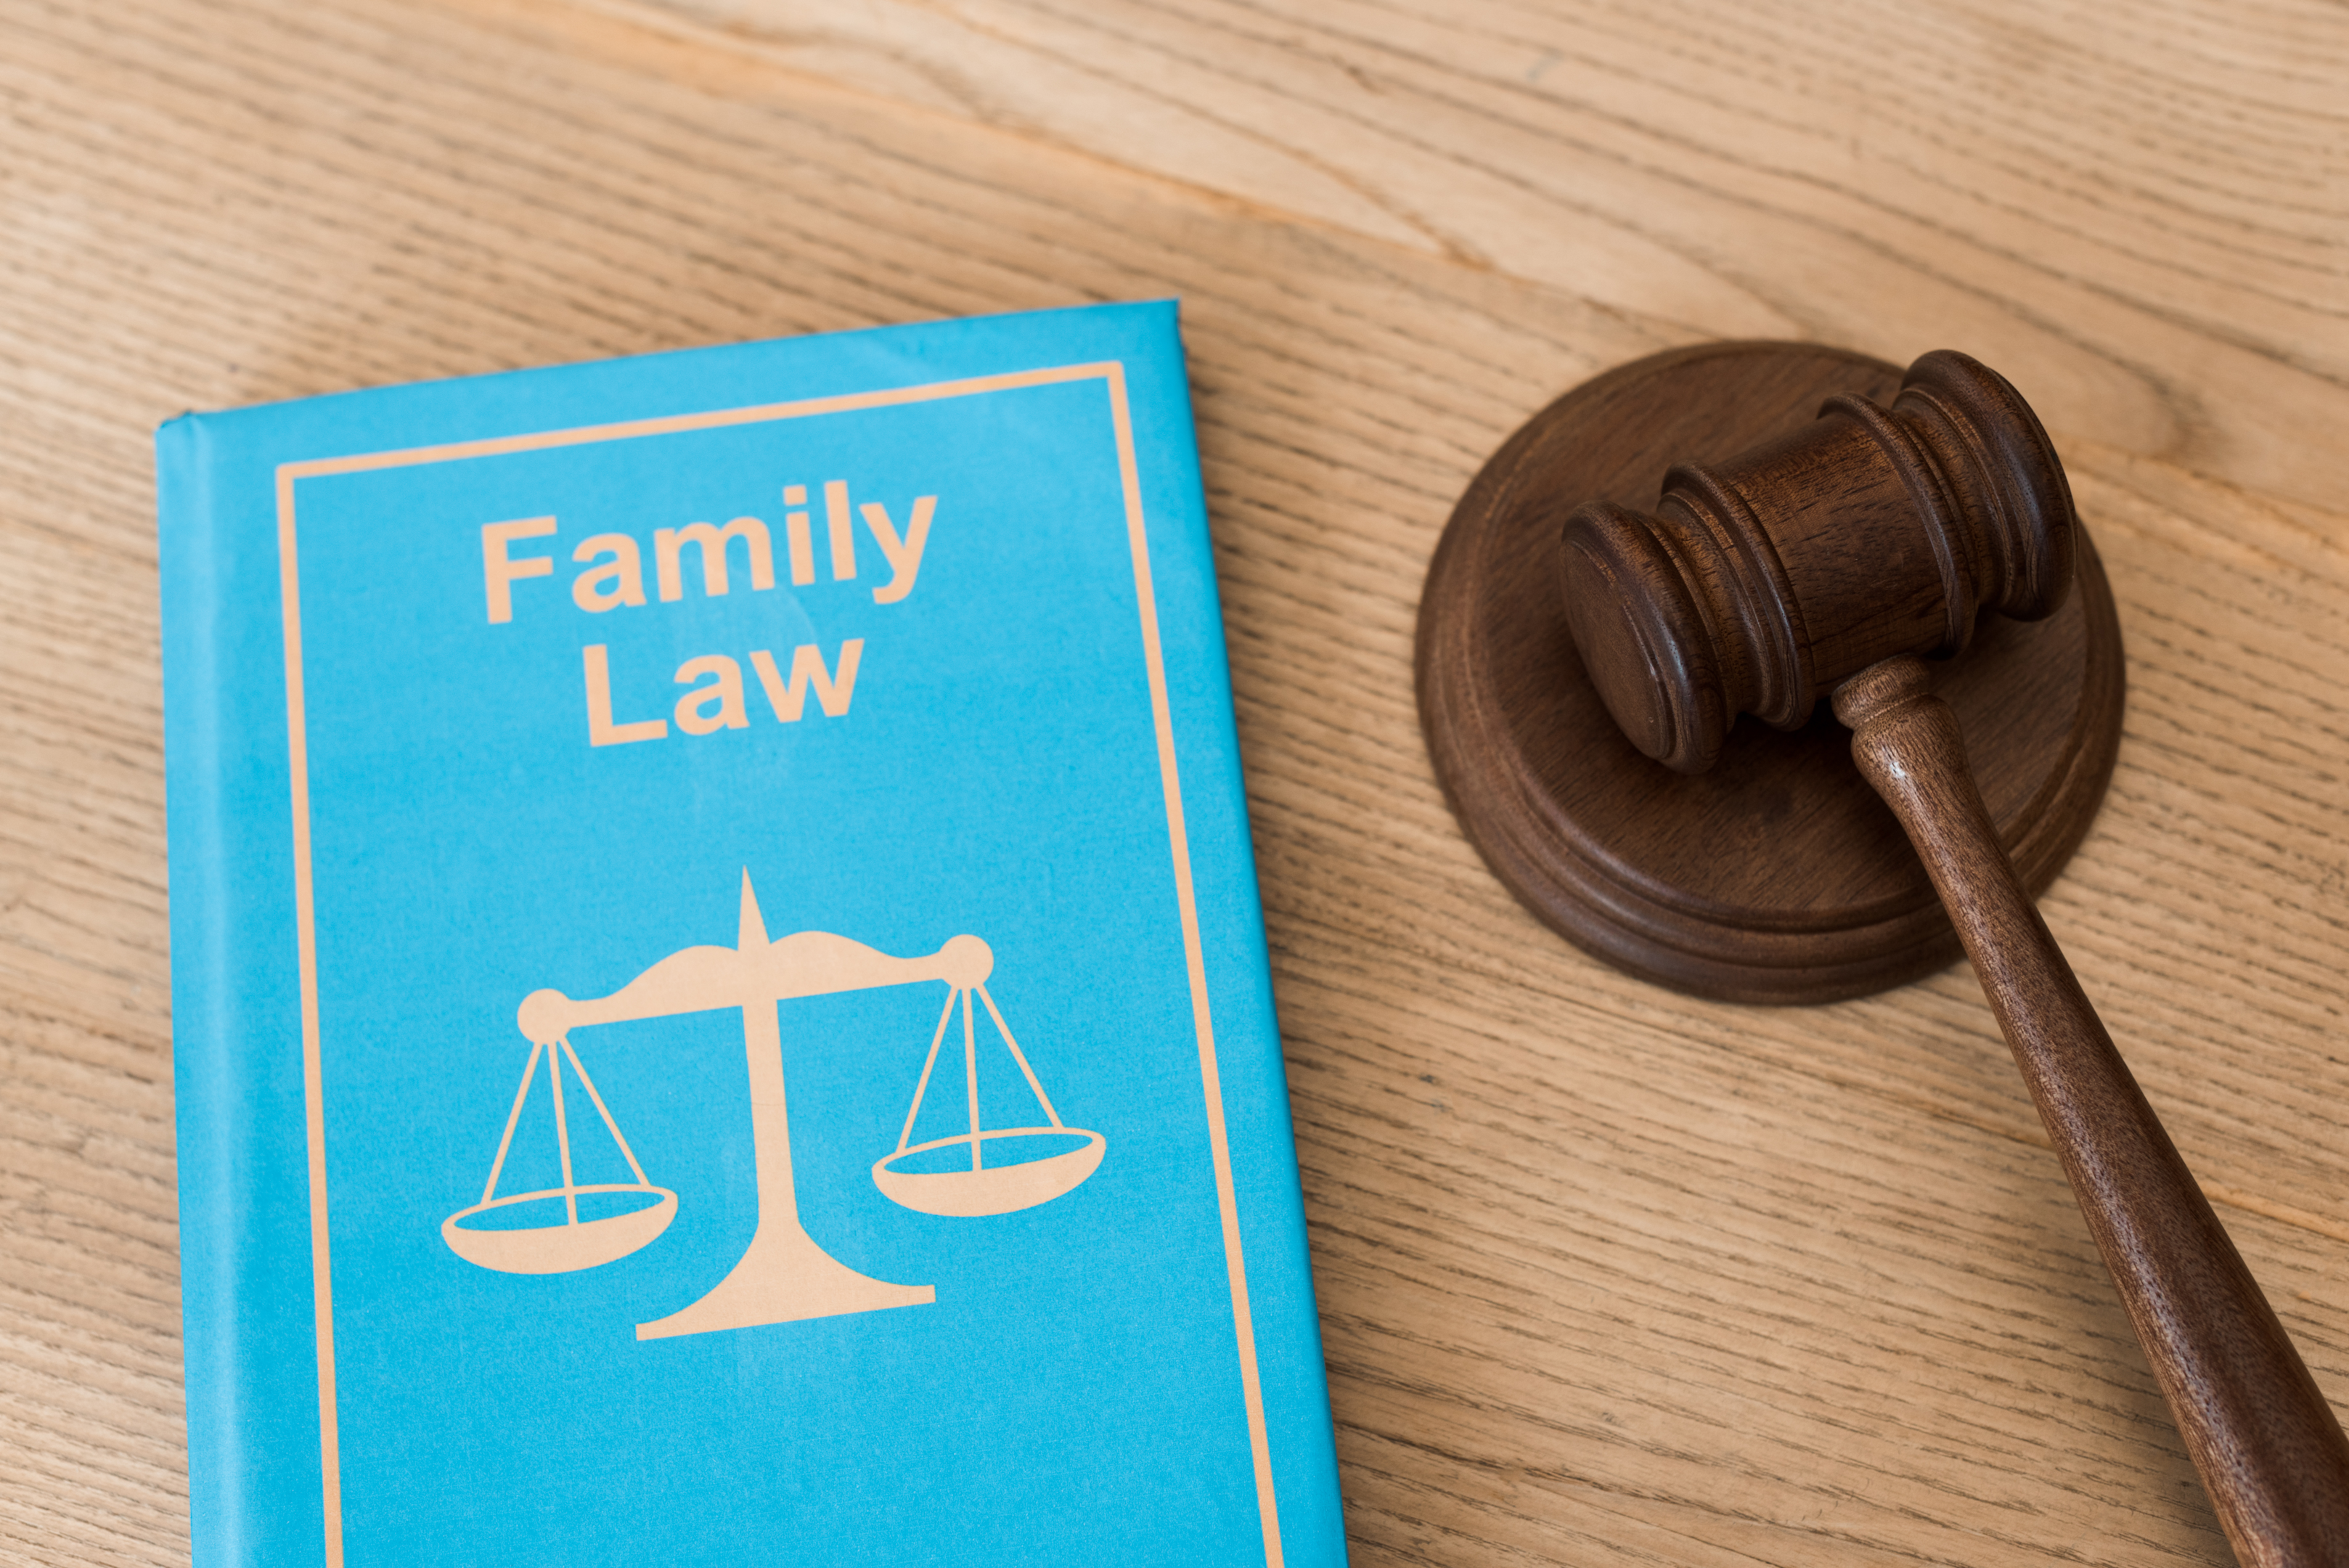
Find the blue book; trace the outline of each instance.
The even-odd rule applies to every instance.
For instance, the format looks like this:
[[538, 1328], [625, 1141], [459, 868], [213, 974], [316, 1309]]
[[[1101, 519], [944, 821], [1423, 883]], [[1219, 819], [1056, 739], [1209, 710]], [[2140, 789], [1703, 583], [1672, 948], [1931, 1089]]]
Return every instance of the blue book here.
[[173, 421], [159, 433], [180, 1199], [195, 1562], [225, 1564], [1331, 1564], [1344, 1561], [1336, 1471], [1289, 1122], [1175, 308], [1166, 302], [916, 326], [393, 388]]

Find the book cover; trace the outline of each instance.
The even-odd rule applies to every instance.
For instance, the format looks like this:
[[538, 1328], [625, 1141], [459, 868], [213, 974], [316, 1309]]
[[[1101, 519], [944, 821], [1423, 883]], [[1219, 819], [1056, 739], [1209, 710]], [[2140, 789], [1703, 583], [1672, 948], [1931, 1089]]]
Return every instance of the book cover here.
[[372, 390], [173, 421], [159, 433], [175, 1060], [192, 1512], [198, 1564], [1339, 1563], [1344, 1548], [1317, 1323], [1175, 307], [1161, 302], [898, 327]]

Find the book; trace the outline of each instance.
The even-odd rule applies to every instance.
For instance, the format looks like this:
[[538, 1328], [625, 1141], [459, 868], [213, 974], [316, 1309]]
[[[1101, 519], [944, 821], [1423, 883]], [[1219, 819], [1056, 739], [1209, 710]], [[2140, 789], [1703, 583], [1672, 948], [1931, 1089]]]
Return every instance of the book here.
[[895, 327], [374, 389], [172, 421], [158, 433], [180, 1204], [196, 1563], [1339, 1563], [1344, 1547], [1327, 1395], [1176, 308], [1164, 301]]

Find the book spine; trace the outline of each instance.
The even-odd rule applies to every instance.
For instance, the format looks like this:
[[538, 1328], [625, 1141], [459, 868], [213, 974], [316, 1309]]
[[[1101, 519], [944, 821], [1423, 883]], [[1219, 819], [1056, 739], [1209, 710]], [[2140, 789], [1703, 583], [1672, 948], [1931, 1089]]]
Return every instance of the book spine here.
[[193, 1562], [200, 1565], [242, 1563], [236, 1497], [239, 1396], [234, 1222], [226, 1178], [235, 1166], [235, 1082], [230, 1060], [232, 987], [229, 805], [221, 705], [224, 687], [222, 554], [217, 536], [208, 431], [194, 415], [165, 424], [157, 434], [160, 573], [161, 590], [173, 1057], [181, 1269]]

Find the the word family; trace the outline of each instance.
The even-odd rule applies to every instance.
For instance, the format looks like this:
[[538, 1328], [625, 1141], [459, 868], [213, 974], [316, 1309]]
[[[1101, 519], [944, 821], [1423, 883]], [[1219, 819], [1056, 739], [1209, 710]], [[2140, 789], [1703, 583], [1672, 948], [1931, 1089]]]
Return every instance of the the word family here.
[[[853, 510], [845, 481], [823, 484], [826, 553], [831, 581], [851, 581], [860, 576], [854, 520], [860, 515], [885, 564], [889, 580], [871, 592], [875, 605], [900, 603], [914, 590], [934, 518], [937, 497], [925, 494], [912, 501], [902, 532], [885, 504], [870, 501]], [[703, 520], [653, 531], [653, 583], [660, 602], [677, 602], [685, 597], [687, 549], [693, 548], [705, 597], [727, 597], [734, 584], [730, 547], [739, 540], [751, 591], [777, 587], [772, 532], [761, 518], [743, 514], [720, 526]], [[579, 609], [595, 614], [647, 604], [643, 550], [631, 534], [602, 533], [582, 539], [570, 553], [572, 562], [585, 566], [573, 578], [570, 598]], [[517, 542], [558, 535], [558, 517], [547, 515], [486, 524], [481, 531], [487, 621], [498, 625], [513, 620], [515, 584], [555, 574], [554, 556], [513, 554]], [[792, 586], [810, 587], [817, 582], [815, 541], [805, 485], [784, 486], [786, 560]]]

